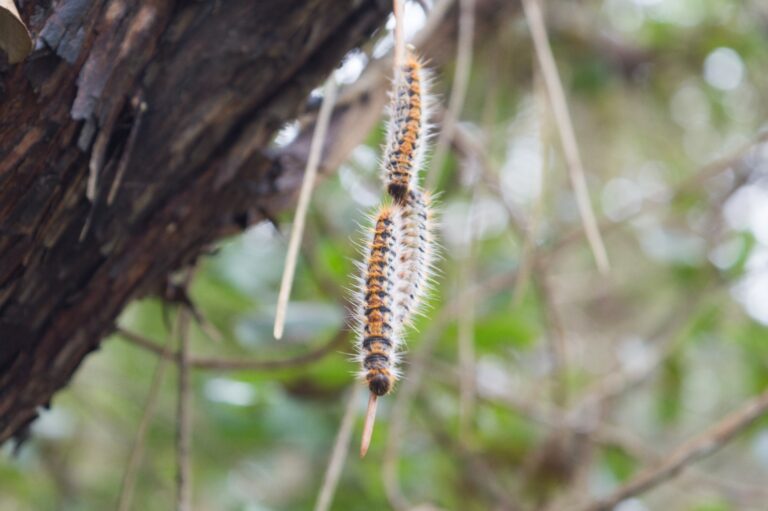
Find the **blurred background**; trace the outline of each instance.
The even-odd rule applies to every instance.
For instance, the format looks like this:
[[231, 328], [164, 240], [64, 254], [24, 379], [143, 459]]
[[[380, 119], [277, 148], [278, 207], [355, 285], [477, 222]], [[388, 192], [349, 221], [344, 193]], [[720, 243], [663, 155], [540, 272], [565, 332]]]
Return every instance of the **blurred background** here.
[[[366, 393], [354, 394], [352, 441], [331, 509], [567, 510], [610, 493], [768, 388], [768, 45], [768, 4], [761, 0], [549, 0], [545, 6], [550, 39], [574, 123], [590, 195], [611, 264], [609, 273], [600, 274], [585, 238], [566, 163], [523, 11], [517, 2], [462, 1], [464, 28], [472, 27], [470, 59], [456, 66], [457, 17], [430, 26], [431, 1], [406, 3], [406, 38], [431, 30], [423, 48], [433, 67], [437, 125], [464, 79], [467, 91], [447, 146], [438, 150], [424, 180], [439, 194], [441, 260], [429, 311], [409, 334], [403, 382], [380, 405], [372, 447], [363, 461], [356, 456]], [[313, 194], [283, 341], [272, 339], [275, 306], [292, 214], [224, 241], [197, 265], [189, 295], [205, 321], [191, 323], [193, 419], [192, 479], [195, 510], [310, 510], [317, 499], [337, 432], [354, 387], [353, 338], [344, 326], [363, 224], [383, 196], [378, 165], [384, 125], [379, 122]], [[0, 467], [0, 510], [113, 510], [162, 350], [176, 322], [178, 307], [151, 298], [130, 305], [119, 320], [121, 328], [135, 334], [133, 343], [120, 334], [108, 339], [34, 425], [24, 445], [4, 444]], [[752, 424], [712, 456], [615, 507], [618, 511], [715, 511], [768, 510], [768, 418]], [[148, 425], [133, 498], [133, 509], [166, 510], [174, 505], [176, 367], [166, 363], [154, 413]], [[345, 93], [360, 86], [392, 48], [392, 20], [367, 46], [348, 55], [335, 74]], [[274, 147], [287, 147], [303, 128], [300, 120], [282, 129]]]

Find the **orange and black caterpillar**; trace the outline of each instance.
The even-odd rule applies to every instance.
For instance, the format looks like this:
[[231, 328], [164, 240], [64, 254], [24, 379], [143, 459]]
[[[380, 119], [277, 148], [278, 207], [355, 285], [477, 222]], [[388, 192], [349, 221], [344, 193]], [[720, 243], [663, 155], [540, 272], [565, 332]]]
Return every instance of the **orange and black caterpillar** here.
[[387, 190], [397, 203], [404, 203], [408, 192], [417, 185], [419, 171], [423, 163], [428, 118], [427, 83], [423, 66], [417, 56], [410, 49], [406, 55], [405, 62], [395, 77], [391, 97], [387, 139], [383, 163]]
[[362, 364], [362, 374], [372, 394], [379, 396], [387, 394], [392, 388], [397, 378], [397, 360], [400, 337], [400, 326], [397, 322], [395, 295], [397, 274], [394, 267], [397, 263], [400, 238], [400, 209], [396, 206], [382, 206], [377, 215], [371, 241], [367, 251], [367, 261], [363, 268], [363, 277], [360, 285], [362, 296], [359, 304], [361, 333], [360, 356]]

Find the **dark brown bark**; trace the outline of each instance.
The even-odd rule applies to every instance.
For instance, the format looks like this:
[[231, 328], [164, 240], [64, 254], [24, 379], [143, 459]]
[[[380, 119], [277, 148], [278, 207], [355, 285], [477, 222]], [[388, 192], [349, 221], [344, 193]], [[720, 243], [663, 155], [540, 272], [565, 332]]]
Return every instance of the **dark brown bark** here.
[[[31, 0], [19, 2], [22, 15], [36, 39], [38, 49], [20, 66], [0, 66], [0, 442], [19, 432], [69, 379], [79, 364], [114, 327], [114, 320], [128, 300], [158, 290], [172, 271], [195, 259], [214, 239], [236, 231], [290, 203], [297, 184], [300, 166], [285, 166], [265, 150], [276, 129], [299, 112], [310, 89], [317, 86], [348, 50], [366, 39], [384, 20], [390, 2], [383, 0], [286, 0], [168, 1]], [[97, 173], [94, 204], [85, 196], [90, 171]], [[111, 205], [106, 200], [117, 173], [124, 176]]]

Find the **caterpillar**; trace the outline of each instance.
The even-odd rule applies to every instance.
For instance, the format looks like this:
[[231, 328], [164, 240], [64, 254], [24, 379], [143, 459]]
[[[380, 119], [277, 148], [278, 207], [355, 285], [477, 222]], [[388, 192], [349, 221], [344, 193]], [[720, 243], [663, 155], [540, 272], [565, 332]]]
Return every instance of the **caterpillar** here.
[[395, 291], [396, 301], [396, 313], [395, 322], [400, 325], [410, 325], [420, 309], [424, 298], [428, 290], [429, 275], [432, 270], [434, 253], [433, 244], [433, 220], [431, 210], [431, 199], [430, 195], [417, 189], [413, 189], [407, 193], [400, 217], [401, 225], [401, 240], [398, 252], [398, 263], [396, 267], [397, 287]]
[[400, 208], [393, 206], [382, 206], [378, 212], [367, 256], [367, 263], [363, 268], [363, 277], [361, 283], [362, 298], [358, 306], [361, 338], [360, 349], [360, 357], [362, 365], [362, 375], [373, 395], [380, 396], [387, 394], [392, 388], [397, 376], [397, 358], [401, 329], [397, 320], [401, 313], [396, 309], [395, 292], [398, 285], [395, 267], [399, 256], [398, 251], [401, 238], [400, 228], [401, 220]]
[[365, 455], [371, 440], [376, 410], [377, 398], [390, 392], [398, 376], [397, 367], [401, 328], [398, 319], [402, 314], [397, 308], [395, 293], [399, 287], [396, 266], [398, 262], [401, 238], [401, 208], [396, 204], [392, 206], [381, 206], [376, 216], [372, 236], [366, 250], [367, 263], [361, 264], [360, 298], [358, 302], [358, 331], [360, 335], [359, 352], [358, 356], [362, 366], [360, 376], [367, 384], [370, 391], [370, 396], [361, 446], [361, 456]]
[[404, 63], [396, 73], [394, 80], [389, 109], [389, 118], [385, 151], [383, 159], [384, 176], [388, 192], [397, 203], [404, 203], [408, 193], [417, 182], [419, 170], [423, 162], [428, 117], [427, 86], [426, 72], [421, 62], [409, 47]]

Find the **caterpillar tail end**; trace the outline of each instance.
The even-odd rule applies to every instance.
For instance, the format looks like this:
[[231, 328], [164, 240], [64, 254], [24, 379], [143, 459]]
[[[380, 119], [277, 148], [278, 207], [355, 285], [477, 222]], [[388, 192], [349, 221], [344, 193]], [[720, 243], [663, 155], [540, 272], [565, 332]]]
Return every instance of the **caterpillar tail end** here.
[[378, 396], [372, 392], [369, 398], [367, 410], [365, 418], [360, 451], [360, 457], [364, 458], [369, 448], [372, 436], [375, 420]]

